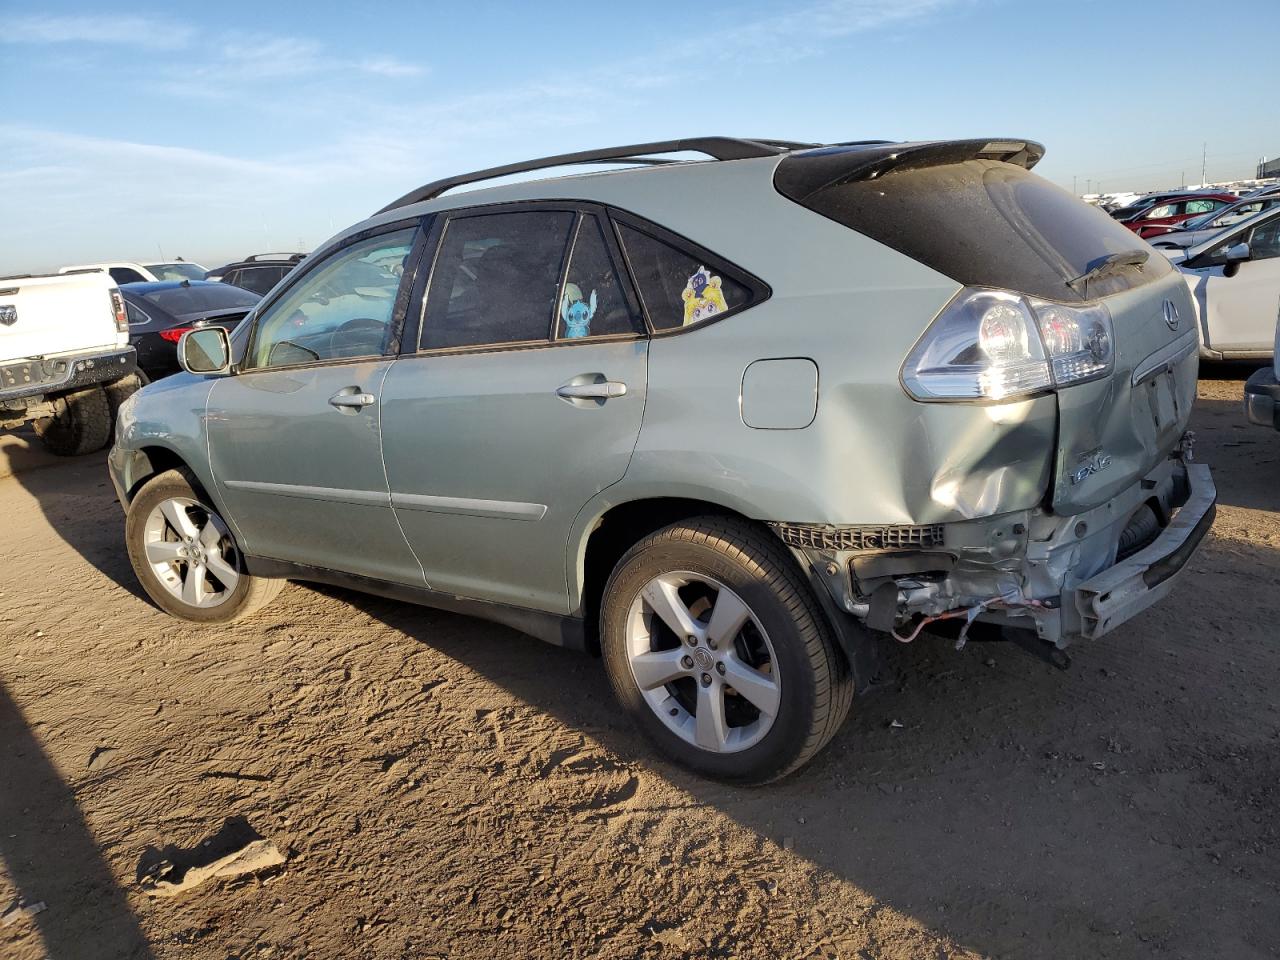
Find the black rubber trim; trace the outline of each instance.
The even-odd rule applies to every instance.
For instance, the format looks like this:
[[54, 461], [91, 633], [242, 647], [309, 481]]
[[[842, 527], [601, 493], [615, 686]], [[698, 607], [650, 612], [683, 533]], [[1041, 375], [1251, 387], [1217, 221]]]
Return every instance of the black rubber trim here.
[[1173, 576], [1184, 567], [1212, 525], [1216, 514], [1216, 499], [1190, 533], [1176, 549], [1149, 567], [1142, 575], [1144, 582], [1149, 589], [1157, 586]]
[[475, 617], [507, 626], [550, 644], [580, 651], [587, 650], [585, 626], [583, 619], [438, 592], [426, 587], [397, 583], [334, 570], [267, 558], [246, 555], [244, 559], [248, 572], [253, 576], [275, 579], [287, 579], [323, 583], [365, 593]]

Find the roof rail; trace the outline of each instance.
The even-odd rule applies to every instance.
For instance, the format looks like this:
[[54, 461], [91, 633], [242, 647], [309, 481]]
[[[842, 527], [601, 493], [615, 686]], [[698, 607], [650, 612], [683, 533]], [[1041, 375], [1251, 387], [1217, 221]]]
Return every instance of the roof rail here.
[[299, 261], [306, 256], [302, 253], [268, 253], [249, 255], [242, 262], [247, 263], [265, 261]]
[[654, 153], [700, 152], [716, 160], [733, 160], [780, 155], [790, 149], [815, 145], [772, 140], [757, 140], [710, 136], [629, 145], [563, 154], [489, 168], [437, 180], [409, 192], [376, 212], [382, 213], [436, 197], [448, 190], [458, 186], [514, 174], [567, 165], [625, 162], [653, 165], [671, 162], [646, 156]]

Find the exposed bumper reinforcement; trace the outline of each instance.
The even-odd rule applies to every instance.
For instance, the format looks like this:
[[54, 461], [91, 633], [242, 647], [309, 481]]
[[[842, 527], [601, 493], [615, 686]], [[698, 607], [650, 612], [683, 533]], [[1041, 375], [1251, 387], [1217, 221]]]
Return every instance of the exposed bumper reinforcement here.
[[1076, 608], [1081, 618], [1080, 636], [1091, 640], [1109, 632], [1160, 600], [1171, 590], [1176, 577], [1193, 554], [1212, 524], [1216, 510], [1216, 489], [1208, 466], [1203, 464], [1185, 464], [1190, 495], [1162, 532], [1149, 546], [1078, 585], [1073, 592]]

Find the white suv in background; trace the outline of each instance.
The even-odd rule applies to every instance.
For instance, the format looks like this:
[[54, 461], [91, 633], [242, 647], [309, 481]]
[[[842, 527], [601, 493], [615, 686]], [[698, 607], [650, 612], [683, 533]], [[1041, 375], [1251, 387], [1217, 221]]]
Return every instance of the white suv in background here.
[[138, 262], [108, 262], [64, 267], [59, 270], [61, 274], [90, 270], [100, 270], [108, 273], [118, 285], [136, 282], [152, 282], [170, 280], [204, 280], [207, 272], [206, 268], [196, 263], [179, 260], [172, 262], [157, 262], [145, 264]]

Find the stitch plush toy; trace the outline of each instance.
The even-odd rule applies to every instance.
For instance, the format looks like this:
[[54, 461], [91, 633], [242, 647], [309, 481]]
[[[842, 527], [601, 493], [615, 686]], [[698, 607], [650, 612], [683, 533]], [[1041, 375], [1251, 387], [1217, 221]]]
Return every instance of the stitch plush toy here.
[[689, 325], [729, 309], [723, 295], [721, 278], [710, 274], [706, 267], [700, 265], [697, 270], [689, 279], [681, 295], [684, 302], [683, 325]]
[[595, 289], [591, 292], [589, 302], [584, 302], [582, 292], [576, 284], [567, 282], [561, 304], [560, 314], [565, 326], [564, 338], [568, 339], [588, 337], [590, 330], [590, 322], [597, 308], [597, 295]]

